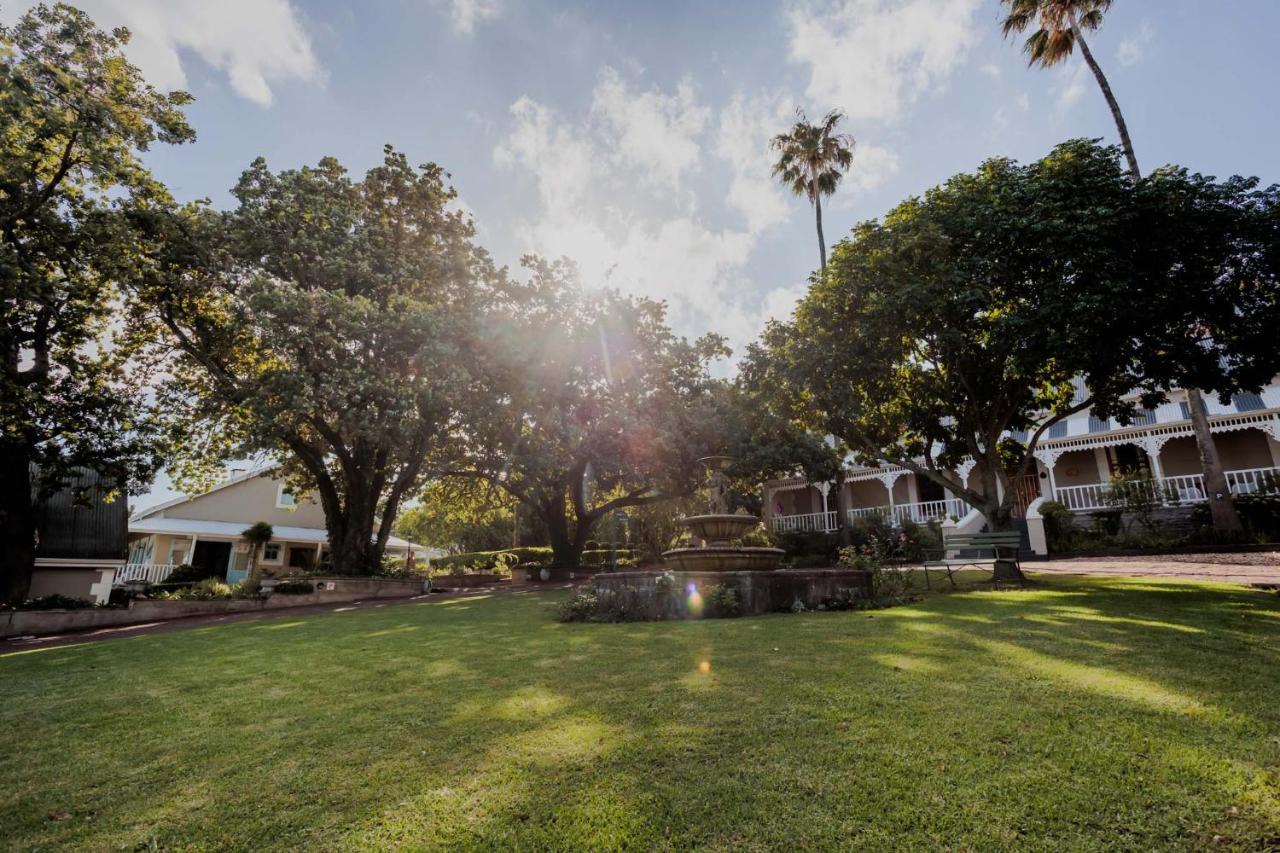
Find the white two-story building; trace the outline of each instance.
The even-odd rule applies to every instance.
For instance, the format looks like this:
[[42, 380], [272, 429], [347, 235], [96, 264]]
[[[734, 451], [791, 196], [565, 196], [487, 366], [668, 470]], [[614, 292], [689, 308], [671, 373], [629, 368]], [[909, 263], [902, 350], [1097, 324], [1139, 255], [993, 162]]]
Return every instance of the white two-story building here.
[[[1020, 514], [1037, 496], [1059, 501], [1077, 513], [1101, 509], [1110, 479], [1123, 470], [1143, 470], [1161, 482], [1177, 504], [1192, 504], [1206, 499], [1200, 463], [1184, 392], [1172, 392], [1170, 402], [1141, 415], [1133, 425], [1121, 426], [1081, 411], [1049, 428], [1035, 449], [1036, 473], [1015, 484], [1015, 514]], [[1251, 493], [1280, 477], [1280, 382], [1274, 380], [1259, 394], [1240, 394], [1223, 406], [1214, 395], [1205, 395], [1212, 432], [1233, 493]], [[845, 474], [845, 503], [850, 519], [875, 513], [894, 521], [909, 518], [917, 522], [965, 517], [969, 508], [936, 484], [897, 466], [871, 467], [852, 466]], [[832, 531], [836, 530], [838, 498], [833, 485], [794, 478], [770, 481], [762, 486], [766, 521], [775, 531]], [[967, 483], [974, 465], [968, 461], [952, 474]]]

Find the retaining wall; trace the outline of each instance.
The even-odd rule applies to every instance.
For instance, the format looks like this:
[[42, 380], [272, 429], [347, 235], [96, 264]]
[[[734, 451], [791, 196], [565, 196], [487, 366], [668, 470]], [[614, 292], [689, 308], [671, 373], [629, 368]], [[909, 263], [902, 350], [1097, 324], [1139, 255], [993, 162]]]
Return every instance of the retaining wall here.
[[182, 600], [170, 601], [134, 599], [127, 608], [91, 608], [72, 610], [14, 611], [0, 612], [0, 639], [19, 636], [55, 634], [82, 630], [162, 621], [186, 617], [272, 610], [309, 605], [384, 598], [403, 598], [422, 594], [423, 582], [374, 578], [322, 577], [301, 579], [322, 586], [333, 583], [333, 590], [321, 588], [309, 594], [272, 594], [263, 599]]

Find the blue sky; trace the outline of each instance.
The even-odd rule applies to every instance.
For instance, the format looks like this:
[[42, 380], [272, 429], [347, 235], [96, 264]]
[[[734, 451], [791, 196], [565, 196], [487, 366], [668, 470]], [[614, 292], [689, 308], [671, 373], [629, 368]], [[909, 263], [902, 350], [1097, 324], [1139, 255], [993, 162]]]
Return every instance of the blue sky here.
[[[799, 106], [815, 117], [835, 108], [849, 114], [844, 128], [858, 140], [853, 170], [825, 213], [829, 245], [855, 224], [994, 154], [1033, 159], [1063, 139], [1079, 135], [1114, 139], [1114, 128], [1092, 78], [1078, 59], [1050, 71], [1028, 69], [1018, 44], [1000, 38], [998, 0], [824, 0], [820, 2], [543, 2], [539, 0], [368, 0], [359, 4], [305, 0], [84, 0], [80, 5], [104, 26], [128, 25], [136, 34], [130, 55], [160, 88], [185, 88], [197, 98], [188, 113], [200, 137], [193, 145], [153, 151], [147, 160], [181, 200], [207, 197], [224, 206], [238, 174], [259, 154], [280, 170], [334, 155], [355, 172], [374, 164], [388, 141], [417, 161], [435, 160], [451, 172], [463, 202], [475, 216], [480, 240], [500, 262], [514, 265], [524, 251], [574, 257], [588, 285], [608, 284], [669, 301], [673, 325], [684, 334], [721, 331], [740, 349], [768, 317], [788, 314], [818, 256], [811, 210], [770, 181], [767, 142]], [[1280, 179], [1275, 153], [1280, 124], [1273, 91], [1280, 72], [1272, 37], [1280, 28], [1280, 4], [1272, 0], [1118, 0], [1091, 43], [1124, 108], [1142, 168], [1173, 162], [1212, 174], [1249, 173], [1270, 182]], [[11, 20], [29, 3], [0, 2], [0, 19]]]

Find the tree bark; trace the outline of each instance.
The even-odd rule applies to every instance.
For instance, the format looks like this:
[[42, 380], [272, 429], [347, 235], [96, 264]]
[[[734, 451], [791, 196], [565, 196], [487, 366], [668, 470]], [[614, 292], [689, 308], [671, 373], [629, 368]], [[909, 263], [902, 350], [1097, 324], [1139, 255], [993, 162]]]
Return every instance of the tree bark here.
[[1075, 15], [1069, 15], [1072, 30], [1086, 63], [1093, 73], [1109, 107], [1120, 138], [1122, 149], [1129, 166], [1130, 172], [1135, 181], [1140, 177], [1140, 172], [1128, 130], [1117, 100], [1114, 95], [1106, 77], [1083, 36]]
[[0, 600], [18, 602], [26, 599], [29, 593], [35, 555], [36, 515], [33, 504], [30, 459], [24, 447], [9, 444], [0, 446], [0, 533], [3, 537], [4, 545], [0, 550]]
[[842, 473], [838, 473], [835, 479], [835, 485], [837, 492], [837, 537], [840, 547], [847, 547], [851, 545], [852, 538], [847, 509], [848, 510], [844, 487], [844, 481]]
[[1227, 538], [1239, 538], [1243, 533], [1243, 525], [1234, 504], [1228, 481], [1225, 475], [1209, 423], [1207, 410], [1203, 397], [1198, 389], [1187, 389], [1188, 405], [1202, 468], [1202, 477], [1213, 525], [1216, 532]]
[[553, 552], [553, 562], [556, 567], [567, 568], [576, 568], [580, 560], [580, 550], [575, 550], [575, 537], [570, 534], [568, 517], [563, 494], [559, 494], [543, 503], [540, 508], [548, 531], [548, 536]]
[[816, 217], [816, 222], [817, 234], [820, 252], [820, 270], [824, 270], [827, 262], [827, 256], [823, 231], [822, 219], [821, 194], [815, 191], [814, 201]]

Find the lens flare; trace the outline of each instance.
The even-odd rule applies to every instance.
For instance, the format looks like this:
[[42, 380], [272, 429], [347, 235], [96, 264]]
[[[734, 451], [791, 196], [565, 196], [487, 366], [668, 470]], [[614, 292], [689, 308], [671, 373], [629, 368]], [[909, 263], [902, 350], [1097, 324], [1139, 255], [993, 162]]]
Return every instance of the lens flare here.
[[696, 619], [701, 616], [703, 608], [703, 600], [694, 583], [688, 583], [687, 606], [689, 615]]
[[709, 674], [711, 670], [711, 664], [709, 660], [703, 660], [699, 663], [698, 668], [699, 672], [703, 674]]

